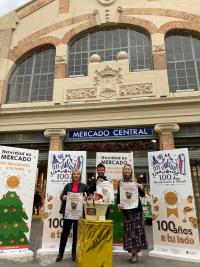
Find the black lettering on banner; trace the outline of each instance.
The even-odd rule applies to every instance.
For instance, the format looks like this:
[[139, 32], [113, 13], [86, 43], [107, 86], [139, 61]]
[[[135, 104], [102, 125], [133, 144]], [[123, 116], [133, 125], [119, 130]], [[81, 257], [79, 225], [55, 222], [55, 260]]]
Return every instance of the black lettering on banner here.
[[168, 231], [168, 230], [176, 234], [193, 235], [192, 230], [193, 229], [189, 229], [183, 228], [180, 226], [177, 227], [173, 221], [170, 221], [168, 222], [164, 220], [163, 221], [157, 220], [159, 221], [156, 221], [158, 228], [159, 231]]
[[47, 220], [49, 221], [49, 228], [56, 228], [60, 227], [63, 228], [64, 220], [64, 218], [59, 219], [57, 218], [51, 218]]

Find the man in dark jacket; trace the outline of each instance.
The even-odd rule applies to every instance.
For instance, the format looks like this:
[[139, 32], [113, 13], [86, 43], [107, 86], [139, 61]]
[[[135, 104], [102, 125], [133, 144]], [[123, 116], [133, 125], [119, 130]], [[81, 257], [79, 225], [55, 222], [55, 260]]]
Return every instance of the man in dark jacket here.
[[107, 181], [107, 179], [105, 175], [105, 167], [103, 163], [99, 163], [96, 168], [97, 174], [96, 180], [95, 180], [93, 184], [89, 189], [89, 193], [92, 194], [95, 192], [96, 192], [96, 187], [97, 181]]

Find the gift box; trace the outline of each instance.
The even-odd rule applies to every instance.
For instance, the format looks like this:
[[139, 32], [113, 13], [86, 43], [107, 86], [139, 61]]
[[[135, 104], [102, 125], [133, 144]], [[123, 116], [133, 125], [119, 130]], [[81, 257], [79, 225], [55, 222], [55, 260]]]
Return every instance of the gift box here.
[[108, 206], [108, 204], [102, 203], [84, 203], [84, 208], [85, 216], [87, 220], [105, 220], [105, 216]]
[[113, 256], [112, 252], [113, 234], [113, 224], [111, 220], [100, 221], [98, 220], [80, 220], [78, 223], [78, 235], [77, 248], [76, 266], [79, 267], [102, 267], [100, 266], [107, 267], [112, 267], [112, 260]]

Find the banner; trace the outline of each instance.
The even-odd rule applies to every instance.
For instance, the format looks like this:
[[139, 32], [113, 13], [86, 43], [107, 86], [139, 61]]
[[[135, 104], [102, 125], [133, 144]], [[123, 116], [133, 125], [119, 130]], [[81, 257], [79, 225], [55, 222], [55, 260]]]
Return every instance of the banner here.
[[[105, 175], [109, 181], [113, 181], [114, 192], [117, 193], [119, 180], [121, 180], [122, 176], [122, 170], [124, 165], [127, 164], [131, 164], [131, 165], [134, 170], [133, 158], [133, 154], [132, 152], [128, 153], [102, 153], [100, 152], [96, 153], [96, 165], [100, 164], [98, 163], [103, 163], [105, 167]], [[123, 227], [122, 229], [123, 221], [123, 215], [122, 211], [119, 212], [117, 208], [116, 198], [116, 194], [115, 195], [115, 204], [110, 206], [109, 211], [109, 219], [113, 220], [113, 248], [114, 252], [124, 252], [122, 242], [123, 244]]]
[[138, 187], [136, 182], [126, 183], [128, 182], [120, 182], [120, 204], [122, 205], [122, 209], [133, 209], [138, 207]]
[[21, 253], [28, 251], [31, 225], [34, 193], [36, 175], [38, 156], [38, 151], [11, 147], [0, 146], [0, 182], [1, 186], [0, 195], [0, 254]]
[[168, 254], [169, 258], [171, 256], [179, 257], [180, 258], [185, 257], [186, 259], [200, 257], [200, 252], [198, 228], [196, 214], [190, 169], [188, 149], [178, 149], [174, 150], [168, 150], [148, 153], [150, 184], [152, 199], [152, 216], [153, 226], [154, 248], [154, 253]]
[[[48, 160], [47, 183], [45, 203], [45, 211], [43, 217], [44, 221], [43, 232], [42, 247], [37, 253], [58, 252], [61, 233], [64, 220], [59, 212], [61, 203], [60, 196], [63, 191], [64, 187], [67, 183], [71, 182], [72, 170], [76, 169], [80, 171], [82, 175], [82, 182], [86, 183], [86, 151], [50, 151]], [[71, 245], [69, 239], [67, 243], [66, 250], [71, 250]]]
[[103, 163], [105, 167], [106, 172], [105, 173], [106, 176], [109, 181], [113, 181], [113, 184], [115, 192], [117, 192], [118, 185], [118, 181], [122, 178], [122, 169], [125, 164], [131, 164], [132, 168], [134, 168], [133, 163], [133, 154], [132, 152], [128, 153], [105, 153], [97, 152], [96, 155], [96, 165], [98, 165], [98, 163]]
[[83, 214], [83, 193], [74, 193], [68, 192], [67, 195], [67, 199], [65, 213], [65, 218], [67, 219], [74, 220], [78, 220], [82, 218]]

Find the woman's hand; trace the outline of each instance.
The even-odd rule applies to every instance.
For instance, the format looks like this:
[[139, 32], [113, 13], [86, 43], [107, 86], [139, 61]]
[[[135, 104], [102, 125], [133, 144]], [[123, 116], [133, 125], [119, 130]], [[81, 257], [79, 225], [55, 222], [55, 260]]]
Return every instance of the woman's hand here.
[[67, 195], [63, 195], [62, 199], [65, 200], [67, 200]]

